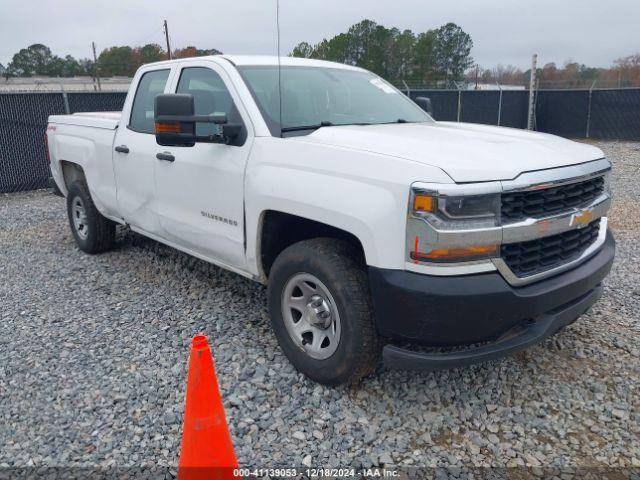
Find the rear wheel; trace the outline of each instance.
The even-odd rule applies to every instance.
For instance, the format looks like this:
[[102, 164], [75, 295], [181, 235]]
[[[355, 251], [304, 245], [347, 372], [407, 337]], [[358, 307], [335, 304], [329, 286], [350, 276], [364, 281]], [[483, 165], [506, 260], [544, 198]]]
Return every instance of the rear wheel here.
[[115, 223], [99, 213], [92, 200], [87, 187], [84, 183], [78, 181], [71, 184], [68, 189], [67, 202], [67, 208], [70, 226], [73, 235], [79, 248], [84, 252], [93, 254], [103, 252], [112, 248], [115, 241]]
[[356, 382], [375, 369], [379, 361], [381, 345], [373, 321], [373, 313], [365, 268], [358, 259], [360, 253], [347, 242], [328, 238], [318, 238], [297, 243], [284, 250], [276, 259], [270, 272], [268, 290], [269, 308], [274, 331], [285, 354], [297, 369], [313, 380], [328, 385]]

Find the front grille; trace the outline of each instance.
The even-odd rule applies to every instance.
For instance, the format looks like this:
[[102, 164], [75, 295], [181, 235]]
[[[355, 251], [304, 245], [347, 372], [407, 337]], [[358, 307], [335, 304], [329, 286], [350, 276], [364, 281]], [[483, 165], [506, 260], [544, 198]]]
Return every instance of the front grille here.
[[501, 257], [516, 276], [525, 277], [548, 270], [569, 262], [580, 256], [598, 237], [600, 225], [600, 218], [583, 228], [531, 241], [501, 245]]
[[521, 220], [527, 218], [538, 218], [551, 215], [577, 207], [585, 206], [601, 195], [604, 190], [604, 177], [600, 176], [585, 181], [538, 190], [508, 193], [503, 194], [501, 212], [502, 218], [505, 223]]

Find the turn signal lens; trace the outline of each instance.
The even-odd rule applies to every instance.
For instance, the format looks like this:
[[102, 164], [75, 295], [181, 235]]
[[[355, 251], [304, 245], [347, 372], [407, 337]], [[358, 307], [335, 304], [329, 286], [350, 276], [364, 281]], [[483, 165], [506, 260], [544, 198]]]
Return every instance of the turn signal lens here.
[[432, 196], [421, 194], [416, 193], [413, 200], [413, 208], [414, 212], [434, 212], [436, 204], [436, 198]]
[[181, 127], [180, 123], [155, 123], [155, 130], [156, 134], [161, 133], [173, 133], [177, 134], [181, 133]]
[[488, 258], [497, 256], [497, 245], [487, 245], [485, 246], [476, 246], [460, 248], [443, 249], [434, 249], [427, 253], [421, 252], [416, 248], [410, 253], [413, 260], [433, 262], [454, 262], [469, 261]]

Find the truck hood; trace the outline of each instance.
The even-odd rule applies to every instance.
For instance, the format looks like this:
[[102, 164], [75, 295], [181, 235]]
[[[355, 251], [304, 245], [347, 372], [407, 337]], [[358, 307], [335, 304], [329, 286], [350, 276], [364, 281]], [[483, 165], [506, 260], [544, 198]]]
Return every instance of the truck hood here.
[[[600, 149], [552, 135], [511, 128], [497, 127], [475, 124], [437, 122], [414, 124], [391, 124], [364, 126], [340, 126], [321, 128], [309, 135], [291, 138], [295, 140], [311, 142], [377, 153], [437, 167], [443, 170], [456, 182], [475, 182], [513, 179], [523, 172], [567, 166], [598, 159], [604, 156]], [[417, 182], [429, 179], [416, 178]]]

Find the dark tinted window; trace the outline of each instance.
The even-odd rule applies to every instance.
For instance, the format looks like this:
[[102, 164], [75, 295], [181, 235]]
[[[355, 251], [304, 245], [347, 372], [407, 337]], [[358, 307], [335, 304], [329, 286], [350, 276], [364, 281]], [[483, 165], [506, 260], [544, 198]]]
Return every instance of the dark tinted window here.
[[134, 130], [146, 133], [155, 133], [154, 120], [154, 104], [156, 95], [163, 93], [170, 70], [159, 70], [145, 73], [140, 80], [133, 103], [129, 125]]
[[[240, 116], [235, 106], [231, 96], [221, 77], [211, 69], [204, 67], [190, 67], [182, 70], [176, 93], [192, 94], [194, 98], [195, 115], [208, 115], [214, 113], [218, 114], [223, 113], [227, 115], [229, 123], [242, 123]], [[198, 123], [196, 126], [196, 134], [204, 136], [220, 134], [220, 126], [208, 123]]]

